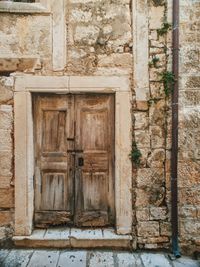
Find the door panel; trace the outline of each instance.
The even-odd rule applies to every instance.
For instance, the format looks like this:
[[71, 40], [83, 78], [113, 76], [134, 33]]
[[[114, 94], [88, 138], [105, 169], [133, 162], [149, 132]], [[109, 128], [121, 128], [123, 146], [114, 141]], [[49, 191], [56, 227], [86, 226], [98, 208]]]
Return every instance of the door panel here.
[[44, 210], [61, 210], [65, 207], [64, 203], [65, 195], [64, 189], [65, 185], [64, 182], [66, 179], [66, 175], [62, 173], [43, 173], [42, 176], [43, 176], [41, 188], [41, 197], [42, 195], [41, 204], [41, 209]]
[[47, 95], [41, 94], [34, 97], [34, 109], [35, 163], [35, 227], [45, 227], [51, 225], [68, 224], [78, 226], [100, 226], [113, 225], [115, 216], [114, 211], [114, 107], [114, 96], [110, 95]]
[[[73, 171], [74, 160], [72, 156], [67, 152], [70, 147], [70, 143], [68, 142], [68, 138], [74, 137], [73, 121], [74, 107], [73, 98], [64, 96], [50, 95], [37, 95], [34, 99], [35, 143], [36, 166], [35, 171], [35, 225], [39, 227], [43, 227], [47, 225], [57, 225], [65, 223], [73, 222], [74, 198], [74, 190]], [[58, 217], [58, 212], [65, 212], [65, 220], [63, 216]]]
[[76, 158], [83, 157], [84, 161], [84, 165], [82, 167], [78, 166], [78, 159], [76, 159], [76, 169], [75, 173], [76, 185], [76, 196], [75, 219], [75, 224], [78, 226], [99, 226], [112, 225], [114, 221], [114, 183], [113, 179], [114, 175], [113, 171], [114, 149], [114, 100], [113, 96], [103, 95], [76, 95], [75, 100], [76, 134], [75, 145], [77, 149], [83, 150], [83, 154], [76, 155]]

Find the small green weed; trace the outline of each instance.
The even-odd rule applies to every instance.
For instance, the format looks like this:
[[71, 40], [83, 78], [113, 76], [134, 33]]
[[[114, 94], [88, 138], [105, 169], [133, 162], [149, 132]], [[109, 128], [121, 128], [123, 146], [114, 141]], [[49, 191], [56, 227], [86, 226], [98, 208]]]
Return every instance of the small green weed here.
[[151, 62], [149, 62], [149, 67], [153, 67], [156, 68], [157, 66], [157, 64], [159, 61], [160, 60], [159, 57], [155, 56], [154, 55]]
[[169, 71], [164, 71], [166, 72], [161, 73], [161, 81], [163, 82], [165, 95], [168, 96], [172, 93], [174, 82], [175, 82], [175, 78], [173, 73]]
[[133, 162], [134, 162], [137, 167], [140, 163], [140, 162], [142, 155], [139, 149], [138, 148], [136, 143], [134, 141], [132, 144], [132, 149], [130, 155], [129, 155], [132, 161]]
[[162, 36], [166, 34], [171, 28], [171, 24], [167, 22], [165, 22], [161, 25], [163, 26], [159, 29], [157, 29], [158, 36]]

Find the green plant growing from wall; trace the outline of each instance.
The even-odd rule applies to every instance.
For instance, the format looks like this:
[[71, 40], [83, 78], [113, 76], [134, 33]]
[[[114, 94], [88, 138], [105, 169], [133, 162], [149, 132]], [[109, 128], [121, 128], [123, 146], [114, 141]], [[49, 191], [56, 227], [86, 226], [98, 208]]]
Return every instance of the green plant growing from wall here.
[[147, 102], [147, 103], [149, 107], [153, 104], [155, 104], [160, 101], [159, 100], [158, 98], [150, 98]]
[[137, 166], [139, 166], [141, 159], [142, 155], [139, 149], [138, 148], [136, 143], [135, 142], [134, 140], [132, 144], [132, 149], [130, 155], [129, 155], [133, 163]]
[[172, 92], [173, 91], [173, 87], [175, 80], [174, 74], [173, 73], [169, 71], [164, 71], [166, 72], [161, 73], [161, 81], [163, 82], [165, 95], [168, 97]]
[[152, 59], [149, 63], [149, 67], [152, 67], [157, 68], [157, 64], [159, 61], [160, 60], [159, 57], [155, 56], [154, 55]]
[[166, 34], [167, 34], [168, 31], [171, 30], [171, 24], [167, 22], [163, 22], [162, 27], [159, 29], [157, 29], [158, 36], [162, 36]]

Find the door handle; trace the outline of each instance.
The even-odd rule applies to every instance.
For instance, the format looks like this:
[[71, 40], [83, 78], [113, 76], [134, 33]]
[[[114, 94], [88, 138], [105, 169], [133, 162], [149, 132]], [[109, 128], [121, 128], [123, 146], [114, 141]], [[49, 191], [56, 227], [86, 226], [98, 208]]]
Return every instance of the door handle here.
[[84, 158], [83, 157], [79, 157], [78, 160], [78, 166], [80, 167], [84, 166]]

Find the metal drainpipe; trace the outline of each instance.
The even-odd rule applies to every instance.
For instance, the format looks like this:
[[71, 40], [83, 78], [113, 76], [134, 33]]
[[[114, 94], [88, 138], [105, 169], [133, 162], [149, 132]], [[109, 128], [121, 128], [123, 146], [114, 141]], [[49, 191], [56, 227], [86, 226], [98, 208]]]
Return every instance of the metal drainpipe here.
[[172, 233], [172, 250], [175, 257], [177, 258], [181, 256], [178, 243], [178, 190], [177, 181], [178, 159], [178, 98], [179, 80], [178, 82], [179, 74], [179, 0], [173, 0], [173, 22], [172, 41], [173, 57], [172, 62], [173, 66], [172, 67], [175, 80], [173, 87], [172, 98], [172, 140], [171, 163], [171, 206], [172, 210], [171, 211]]

